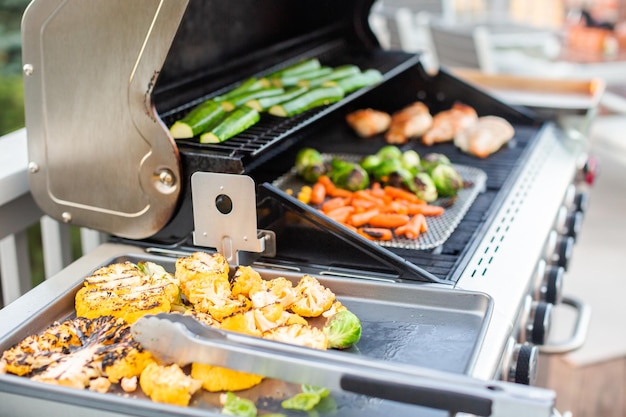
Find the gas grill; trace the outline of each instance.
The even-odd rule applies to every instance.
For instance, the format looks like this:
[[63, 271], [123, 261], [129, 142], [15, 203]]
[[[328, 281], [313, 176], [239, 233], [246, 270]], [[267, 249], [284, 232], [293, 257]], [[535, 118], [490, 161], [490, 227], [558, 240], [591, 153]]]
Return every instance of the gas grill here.
[[[533, 385], [538, 351], [561, 352], [577, 348], [583, 342], [588, 310], [583, 302], [560, 294], [560, 287], [583, 216], [593, 164], [587, 157], [585, 139], [571, 137], [552, 121], [542, 119], [526, 108], [509, 106], [442, 69], [435, 75], [425, 73], [419, 55], [381, 49], [367, 22], [372, 1], [240, 1], [235, 5], [217, 1], [100, 1], [87, 3], [68, 0], [32, 2], [23, 21], [25, 90], [31, 191], [45, 213], [62, 221], [107, 232], [111, 240], [0, 312], [0, 347], [5, 350], [22, 337], [72, 313], [73, 295], [86, 275], [101, 265], [122, 260], [152, 260], [172, 268], [174, 258], [199, 250], [224, 250], [233, 264], [251, 264], [267, 277], [311, 273], [361, 310], [366, 327], [390, 340], [399, 337], [395, 330], [384, 330], [389, 317], [372, 315], [372, 307], [380, 303], [392, 320], [433, 329], [433, 333], [408, 334], [416, 352], [429, 351], [421, 361], [410, 348], [402, 348], [409, 359], [393, 356], [388, 368], [407, 361], [432, 379], [432, 392], [441, 392], [439, 370], [461, 391], [483, 380], [504, 388], [505, 395], [491, 398], [494, 414], [524, 416], [544, 412], [551, 395]], [[483, 171], [486, 179], [444, 242], [424, 250], [381, 245], [364, 239], [296, 200], [281, 186], [280, 179], [291, 171], [297, 151], [308, 145], [328, 154], [368, 155], [384, 145], [382, 138], [361, 139], [345, 123], [345, 114], [366, 106], [392, 112], [418, 99], [427, 104], [433, 115], [459, 101], [474, 107], [479, 114], [505, 117], [515, 128], [515, 138], [503, 149], [483, 160], [461, 153], [451, 142], [428, 148], [413, 140], [402, 147], [423, 154], [434, 151], [447, 155], [454, 163]], [[349, 94], [341, 101], [286, 118], [263, 114], [259, 123], [221, 144], [201, 144], [196, 139], [172, 140], [167, 128], [202, 101], [225, 93], [249, 77], [260, 77], [309, 57], [331, 66], [350, 64], [381, 71], [383, 82]], [[0, 398], [20, 402], [16, 412], [31, 415], [54, 399], [58, 414], [73, 410], [151, 415], [208, 415], [214, 411], [209, 400], [182, 411], [144, 401], [46, 386], [0, 374]], [[546, 345], [552, 306], [563, 302], [577, 309], [579, 318], [572, 340], [557, 346]], [[340, 395], [346, 413], [392, 412], [396, 415], [440, 415], [440, 411], [385, 401], [381, 403]], [[210, 206], [215, 193], [223, 193], [245, 208], [224, 220]], [[456, 407], [458, 398], [451, 394], [451, 411], [476, 412], [472, 407]], [[373, 346], [366, 354], [381, 355]], [[459, 352], [454, 358], [444, 352]]]

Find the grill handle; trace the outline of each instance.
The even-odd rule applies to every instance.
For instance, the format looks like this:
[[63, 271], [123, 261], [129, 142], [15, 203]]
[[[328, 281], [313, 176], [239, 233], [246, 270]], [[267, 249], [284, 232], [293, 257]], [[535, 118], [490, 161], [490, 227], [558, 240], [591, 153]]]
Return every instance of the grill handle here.
[[550, 354], [564, 354], [579, 349], [584, 343], [586, 339], [590, 320], [591, 312], [590, 306], [577, 297], [567, 296], [563, 296], [561, 303], [574, 308], [577, 312], [576, 322], [575, 323], [573, 329], [572, 337], [565, 341], [553, 344], [539, 345], [538, 348], [541, 353]]

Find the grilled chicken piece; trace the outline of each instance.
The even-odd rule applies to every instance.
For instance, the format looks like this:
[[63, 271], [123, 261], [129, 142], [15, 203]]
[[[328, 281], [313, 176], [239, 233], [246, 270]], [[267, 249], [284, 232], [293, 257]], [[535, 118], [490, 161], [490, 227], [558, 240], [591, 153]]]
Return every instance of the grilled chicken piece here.
[[386, 131], [389, 127], [391, 121], [391, 117], [388, 113], [368, 108], [355, 111], [346, 115], [346, 120], [349, 126], [361, 137], [368, 138]]
[[436, 143], [451, 141], [455, 138], [456, 133], [471, 126], [477, 121], [478, 117], [475, 109], [470, 106], [460, 103], [455, 103], [451, 109], [442, 111], [436, 114], [433, 118], [433, 122], [431, 127], [422, 137], [422, 141], [424, 145], [430, 146]]
[[391, 115], [391, 122], [388, 131], [385, 136], [386, 143], [395, 144], [404, 144], [411, 138], [421, 137], [432, 125], [433, 119], [427, 106], [421, 102], [416, 102]]
[[117, 383], [123, 378], [138, 376], [146, 365], [153, 360], [152, 355], [143, 349], [132, 338], [129, 325], [124, 320], [109, 316], [90, 319], [79, 317], [59, 323], [54, 323], [41, 334], [30, 336], [3, 353], [1, 361], [5, 363], [7, 372], [16, 374], [29, 376], [34, 380], [50, 384], [70, 386], [81, 389], [92, 386], [104, 387], [108, 384], [102, 384], [100, 378], [106, 378], [112, 383]]
[[513, 126], [505, 119], [495, 116], [485, 116], [479, 118], [475, 124], [458, 132], [455, 136], [454, 141], [455, 145], [463, 151], [480, 158], [485, 158], [499, 150], [503, 146], [513, 138], [515, 132]]
[[79, 290], [75, 297], [76, 316], [94, 319], [100, 317], [109, 315], [124, 319], [127, 323], [132, 323], [145, 314], [156, 314], [160, 312], [167, 312], [171, 311], [171, 305], [179, 301], [178, 281], [160, 266], [150, 262], [136, 264], [127, 262], [114, 264], [100, 268], [91, 275], [85, 278], [84, 287]]

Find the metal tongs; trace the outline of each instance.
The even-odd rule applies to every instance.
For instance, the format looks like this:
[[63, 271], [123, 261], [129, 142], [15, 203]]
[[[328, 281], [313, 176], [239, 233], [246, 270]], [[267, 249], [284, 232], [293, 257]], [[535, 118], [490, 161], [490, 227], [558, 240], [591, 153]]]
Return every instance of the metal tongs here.
[[193, 362], [204, 363], [265, 376], [295, 383], [315, 385], [333, 390], [341, 390], [394, 401], [449, 411], [467, 413], [480, 416], [511, 417], [521, 416], [550, 417], [552, 413], [556, 394], [548, 390], [498, 381], [485, 381], [467, 376], [439, 371], [426, 368], [378, 360], [339, 351], [323, 351], [264, 339], [212, 328], [201, 323], [191, 316], [173, 313], [143, 316], [131, 328], [134, 338], [146, 349], [162, 361], [183, 366]]

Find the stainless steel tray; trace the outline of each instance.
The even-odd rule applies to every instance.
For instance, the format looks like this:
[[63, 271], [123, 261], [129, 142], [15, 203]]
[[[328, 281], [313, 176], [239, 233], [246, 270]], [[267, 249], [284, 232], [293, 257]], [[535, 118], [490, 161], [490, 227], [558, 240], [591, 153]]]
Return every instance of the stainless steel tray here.
[[[388, 241], [373, 241], [379, 245], [385, 247], [421, 250], [431, 249], [442, 245], [454, 231], [476, 198], [478, 194], [484, 191], [487, 175], [483, 170], [469, 166], [457, 164], [452, 164], [466, 182], [472, 184], [471, 186], [460, 190], [456, 199], [452, 205], [446, 209], [442, 216], [427, 216], [428, 231], [422, 234], [416, 239], [410, 239], [403, 237], [396, 237]], [[294, 167], [288, 172], [282, 175], [273, 182], [274, 186], [284, 191], [290, 189], [295, 193], [307, 183], [297, 175]], [[327, 159], [336, 156], [355, 162], [359, 160], [359, 156], [348, 154], [322, 154]]]
[[[492, 300], [484, 294], [424, 285], [411, 285], [387, 283], [318, 276], [320, 282], [334, 291], [340, 301], [360, 317], [363, 327], [363, 336], [357, 346], [347, 353], [398, 363], [414, 365], [461, 374], [468, 374], [472, 368], [492, 312]], [[41, 409], [39, 402], [53, 401], [56, 405], [49, 410], [60, 407], [59, 414], [80, 408], [106, 410], [115, 413], [135, 415], [175, 415], [180, 416], [219, 415], [219, 395], [203, 391], [195, 395], [190, 406], [183, 408], [154, 403], [147, 399], [140, 392], [128, 395], [121, 392], [102, 394], [34, 382], [22, 377], [0, 374], [0, 401], [5, 405], [8, 399], [19, 401], [12, 415], [36, 415]], [[0, 312], [0, 350], [4, 350], [28, 335], [42, 330], [54, 321], [74, 315], [74, 295], [81, 286], [84, 275], [99, 267], [113, 262], [150, 260], [161, 264], [173, 272], [175, 258], [148, 254], [138, 249], [90, 265], [90, 269], [80, 276], [73, 276], [69, 268], [47, 281]], [[320, 416], [333, 414], [340, 410], [342, 416], [389, 413], [395, 415], [448, 415], [441, 411], [376, 399], [370, 397], [341, 392], [333, 392], [331, 400], [326, 404], [332, 411], [318, 410]], [[301, 415], [280, 408], [280, 400], [299, 392], [300, 386], [266, 378], [261, 384], [237, 395], [255, 400], [261, 411], [268, 412], [280, 412], [286, 415]], [[266, 280], [281, 276], [294, 280], [300, 279], [301, 273], [267, 270], [255, 267]], [[30, 312], [16, 317], [11, 315], [17, 311]], [[42, 293], [50, 298], [45, 302], [41, 299]], [[81, 259], [82, 266], [88, 265], [85, 259]]]

